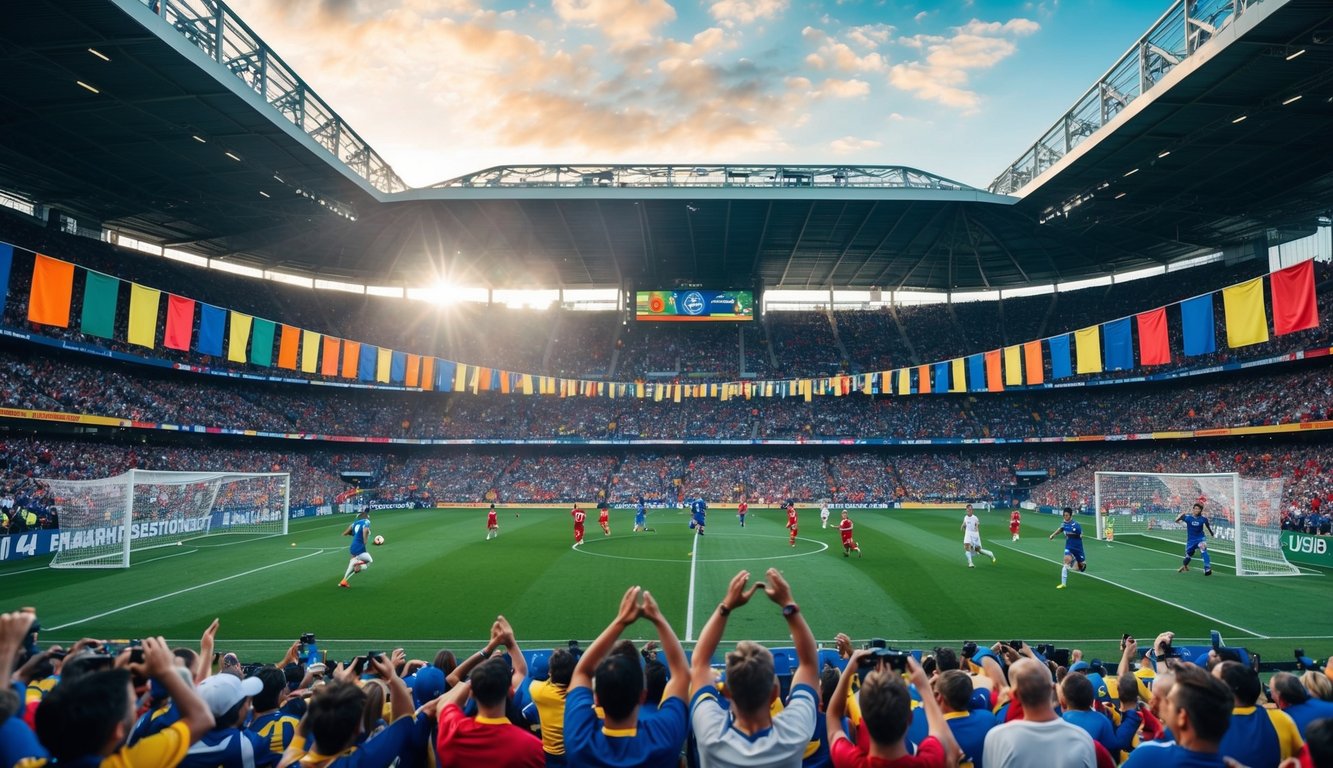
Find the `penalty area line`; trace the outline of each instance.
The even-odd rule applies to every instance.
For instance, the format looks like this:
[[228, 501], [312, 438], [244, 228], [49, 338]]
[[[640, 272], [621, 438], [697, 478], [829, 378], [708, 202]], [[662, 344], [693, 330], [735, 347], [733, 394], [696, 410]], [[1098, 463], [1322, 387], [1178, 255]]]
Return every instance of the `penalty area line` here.
[[[1124, 590], [1209, 620], [1230, 628], [1241, 631], [1258, 639], [1271, 639], [1266, 635], [1222, 620], [1202, 612], [1137, 589], [1120, 584], [1107, 578], [1084, 572], [1080, 576], [1091, 578]], [[996, 546], [1003, 546], [1008, 550], [1020, 553], [1043, 561], [1059, 565], [1063, 562], [1055, 560], [1000, 543]]]
[[129, 604], [85, 618], [48, 628], [44, 631], [56, 631], [75, 626], [131, 609], [218, 584], [284, 565], [290, 564], [322, 554], [326, 550], [319, 551], [263, 566], [239, 573], [144, 600]]

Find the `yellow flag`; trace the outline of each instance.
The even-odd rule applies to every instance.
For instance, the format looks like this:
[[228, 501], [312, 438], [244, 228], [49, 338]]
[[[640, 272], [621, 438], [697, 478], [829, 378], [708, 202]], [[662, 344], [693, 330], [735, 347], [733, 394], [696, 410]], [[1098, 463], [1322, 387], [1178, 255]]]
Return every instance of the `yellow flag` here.
[[1100, 326], [1093, 326], [1074, 331], [1076, 347], [1076, 373], [1080, 374], [1101, 372], [1103, 368], [1100, 335]]
[[317, 332], [302, 329], [301, 362], [300, 368], [303, 373], [314, 373], [319, 369], [317, 368], [322, 335]]
[[129, 324], [127, 342], [154, 349], [155, 343], [158, 311], [160, 299], [160, 291], [152, 289], [136, 284], [131, 284], [131, 296], [129, 312]]
[[957, 393], [966, 391], [966, 381], [965, 360], [962, 358], [955, 358], [950, 362], [951, 370], [951, 381], [949, 391]]
[[247, 346], [251, 330], [253, 317], [231, 310], [227, 358], [229, 362], [247, 363]]
[[1021, 345], [1004, 347], [1004, 369], [1006, 386], [1019, 386], [1023, 384], [1022, 378], [1023, 366]]
[[455, 366], [455, 375], [453, 387], [453, 392], [462, 392], [466, 390], [468, 385], [468, 365], [460, 363]]
[[1248, 281], [1222, 289], [1228, 346], [1232, 348], [1266, 342], [1269, 338], [1262, 276]]
[[377, 357], [376, 381], [382, 383], [388, 383], [390, 378], [392, 355], [392, 350], [383, 347], [379, 347]]
[[900, 395], [907, 395], [911, 394], [911, 382], [909, 369], [898, 369], [897, 374], [898, 379], [897, 386], [897, 393]]

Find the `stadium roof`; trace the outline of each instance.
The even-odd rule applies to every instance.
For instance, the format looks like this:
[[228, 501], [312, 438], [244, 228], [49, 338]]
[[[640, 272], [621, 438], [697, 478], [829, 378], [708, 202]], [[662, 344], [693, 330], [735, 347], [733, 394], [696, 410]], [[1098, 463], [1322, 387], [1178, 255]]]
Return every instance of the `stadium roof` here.
[[[982, 191], [906, 167], [576, 166], [490, 169], [424, 189], [406, 190], [388, 165], [226, 7], [190, 0], [30, 0], [7, 10], [0, 41], [10, 53], [0, 96], [0, 186], [76, 216], [165, 244], [266, 267], [378, 282], [417, 284], [437, 277], [501, 287], [657, 286], [685, 282], [728, 287], [977, 289], [1063, 281], [1165, 263], [1250, 241], [1273, 227], [1304, 233], [1329, 209], [1333, 158], [1318, 142], [1332, 133], [1333, 9], [1325, 0], [1262, 0], [1232, 17], [1141, 95], [1053, 158], [1048, 141], [1034, 149], [1019, 196]], [[1009, 176], [1021, 179], [1022, 159]]]

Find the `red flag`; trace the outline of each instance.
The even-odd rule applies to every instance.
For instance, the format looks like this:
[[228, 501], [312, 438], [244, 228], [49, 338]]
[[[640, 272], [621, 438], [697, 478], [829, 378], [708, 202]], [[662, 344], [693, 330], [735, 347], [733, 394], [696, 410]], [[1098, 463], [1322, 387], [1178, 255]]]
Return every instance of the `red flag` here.
[[1169, 347], [1166, 308], [1162, 307], [1135, 315], [1139, 341], [1139, 365], [1165, 365], [1172, 361]]
[[1313, 260], [1308, 260], [1299, 264], [1271, 273], [1270, 281], [1275, 335], [1282, 335], [1319, 326], [1313, 271]]
[[163, 347], [185, 351], [189, 351], [192, 338], [194, 312], [196, 304], [194, 300], [174, 295], [169, 295], [167, 312], [166, 327], [163, 339]]

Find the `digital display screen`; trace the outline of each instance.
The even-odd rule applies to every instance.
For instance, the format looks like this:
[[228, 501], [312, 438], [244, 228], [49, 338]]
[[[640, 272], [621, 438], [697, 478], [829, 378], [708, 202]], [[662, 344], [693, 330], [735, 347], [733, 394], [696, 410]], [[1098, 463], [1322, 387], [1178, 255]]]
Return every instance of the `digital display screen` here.
[[693, 322], [748, 321], [754, 319], [754, 293], [750, 291], [728, 291], [685, 289], [675, 290], [636, 291], [635, 318], [641, 321]]

